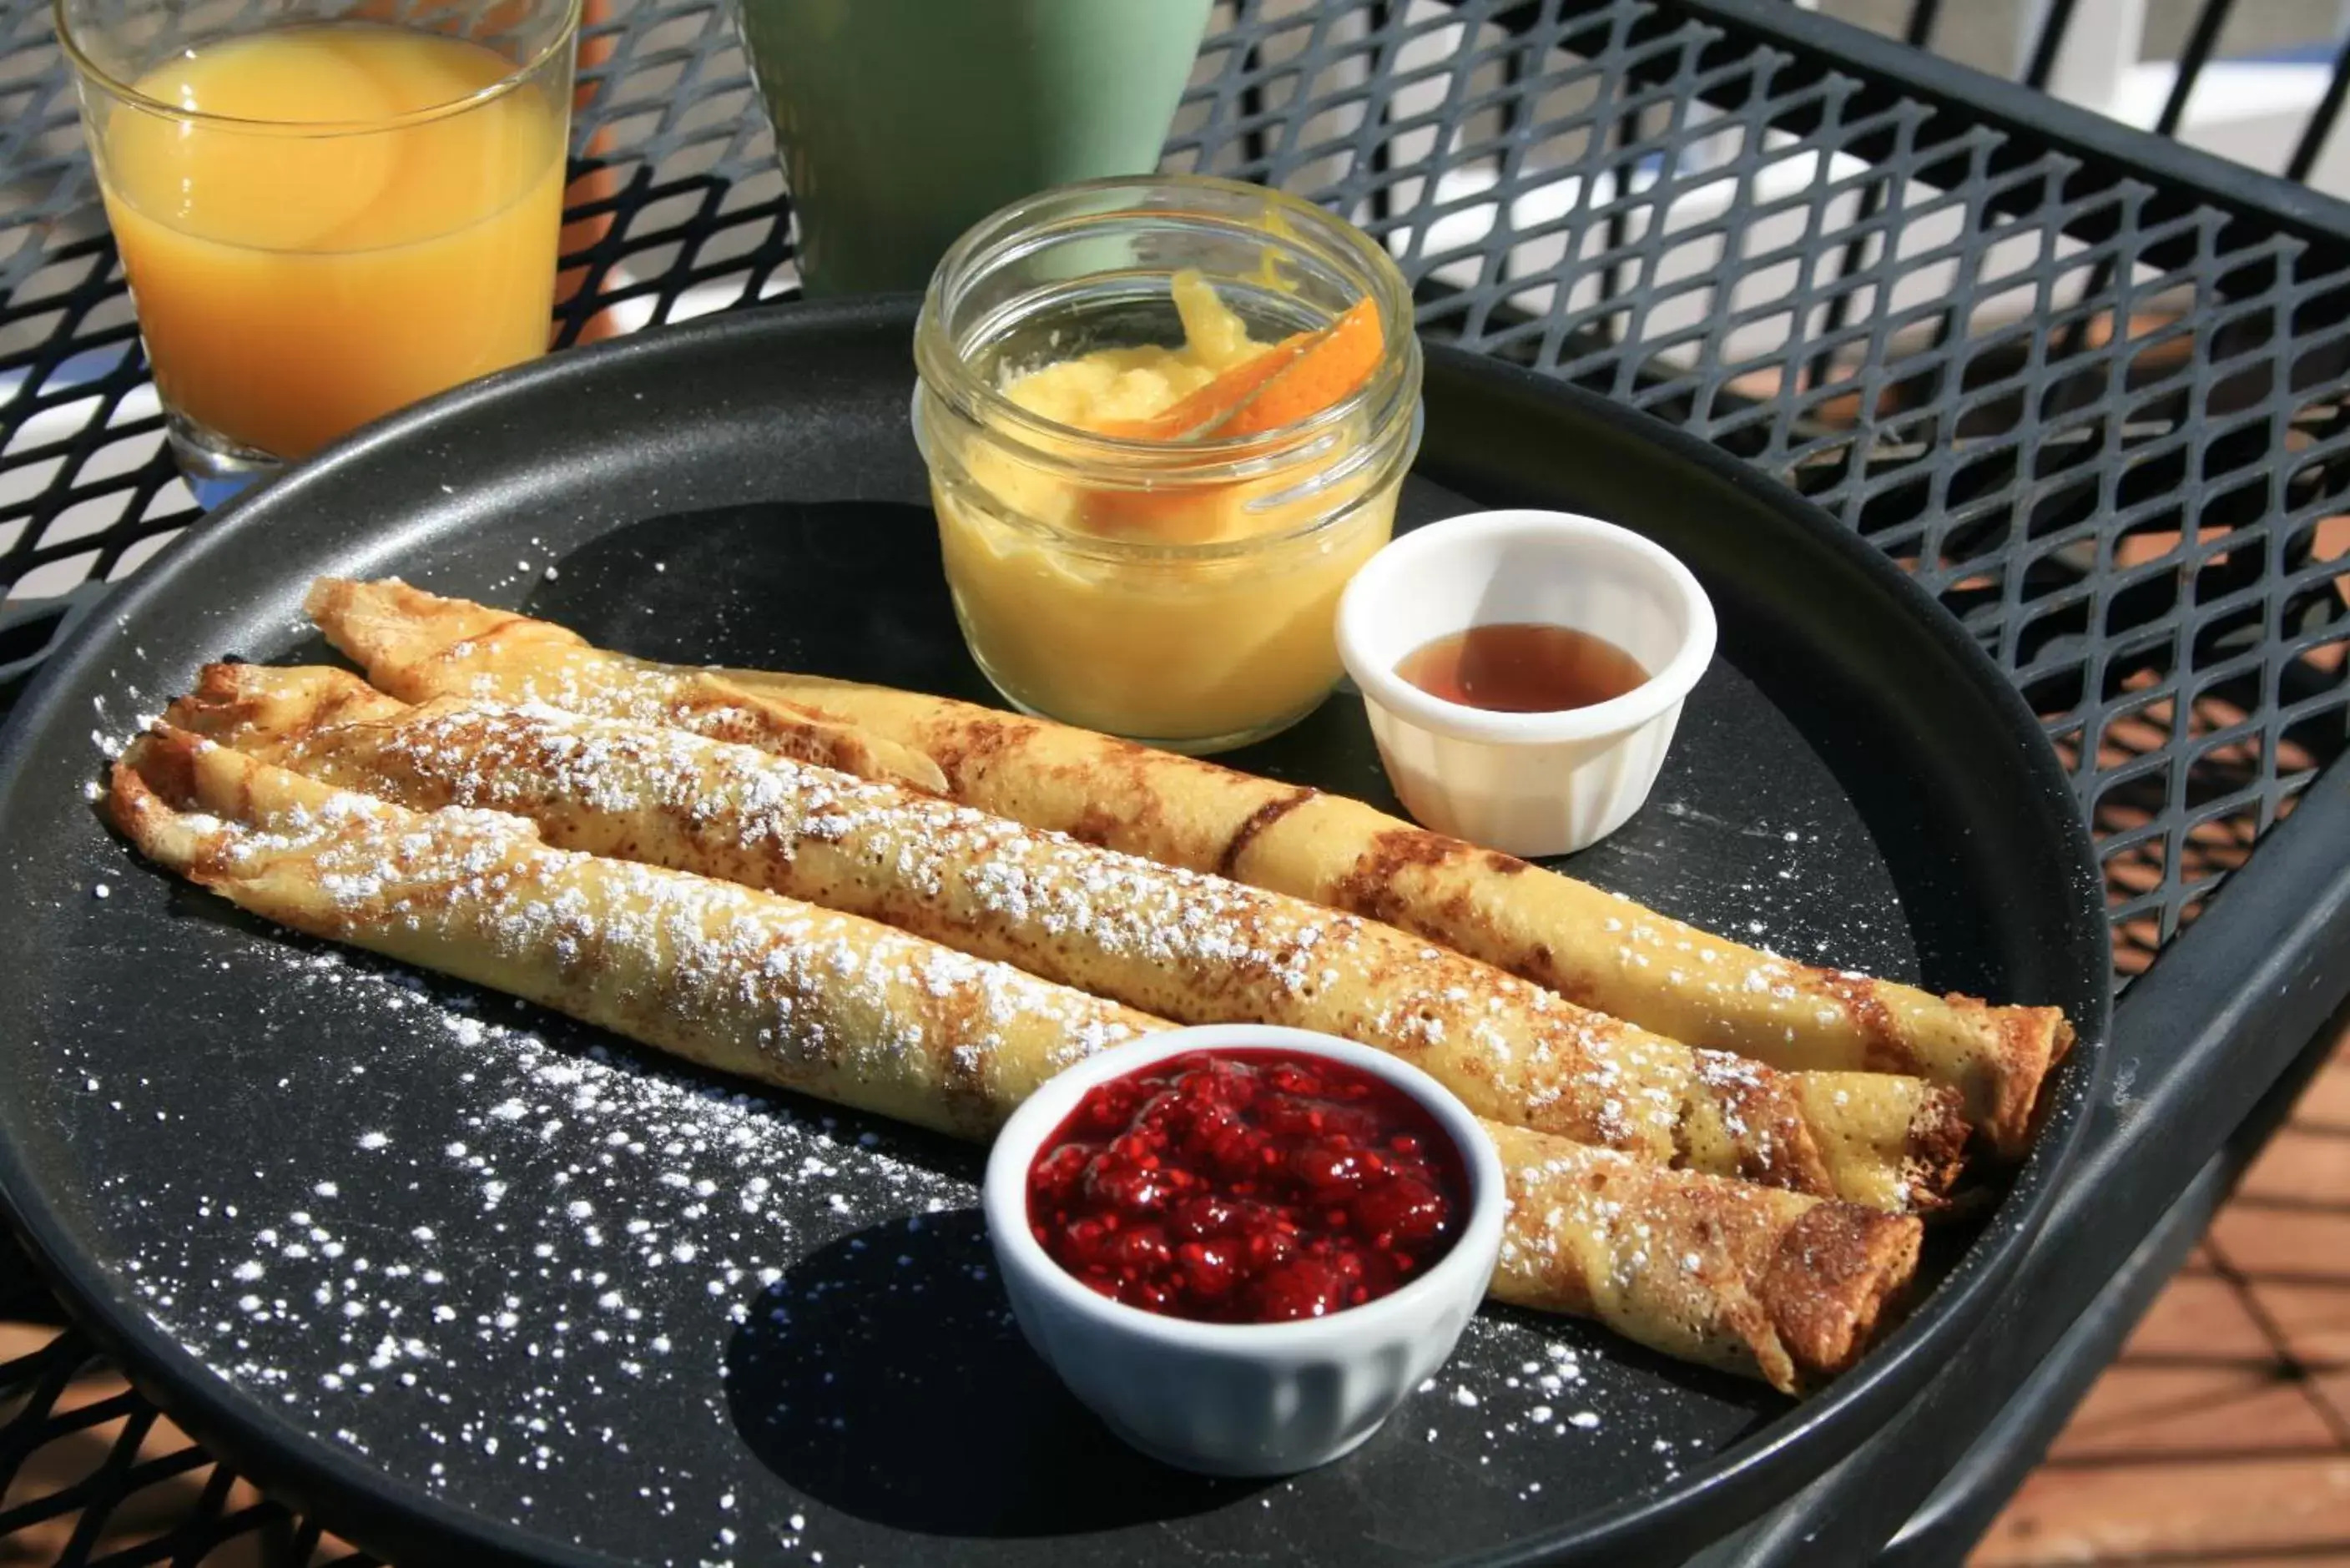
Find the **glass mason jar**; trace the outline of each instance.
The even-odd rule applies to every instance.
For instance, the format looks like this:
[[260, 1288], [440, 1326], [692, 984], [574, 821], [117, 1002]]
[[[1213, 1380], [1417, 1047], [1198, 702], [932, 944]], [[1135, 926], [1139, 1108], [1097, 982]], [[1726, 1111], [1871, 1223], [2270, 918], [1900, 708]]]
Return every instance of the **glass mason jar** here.
[[[947, 578], [972, 656], [1004, 696], [1022, 711], [1176, 751], [1206, 753], [1275, 733], [1312, 711], [1338, 680], [1335, 608], [1347, 580], [1390, 535], [1399, 487], [1419, 445], [1421, 364], [1407, 285], [1388, 254], [1357, 228], [1313, 205], [1255, 185], [1200, 177], [1153, 176], [1061, 186], [1012, 204], [974, 227], [941, 260], [917, 325], [914, 430], [929, 467]], [[1380, 327], [1377, 364], [1342, 397], [1285, 425], [1242, 436], [1167, 440], [1107, 435], [1038, 415], [1005, 394], [1021, 375], [1103, 350], [1186, 347], [1175, 296], [1203, 280], [1262, 346], [1327, 327], [1367, 298]]]

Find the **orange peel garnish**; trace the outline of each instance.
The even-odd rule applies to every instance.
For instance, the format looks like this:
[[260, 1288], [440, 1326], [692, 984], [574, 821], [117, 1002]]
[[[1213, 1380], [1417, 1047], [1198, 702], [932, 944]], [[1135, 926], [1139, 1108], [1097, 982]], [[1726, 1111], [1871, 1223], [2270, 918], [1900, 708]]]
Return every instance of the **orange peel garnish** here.
[[1097, 432], [1120, 439], [1174, 441], [1204, 437], [1234, 438], [1265, 433], [1309, 418], [1349, 396], [1369, 379], [1383, 356], [1384, 341], [1375, 301], [1366, 297], [1325, 327], [1295, 334], [1233, 367], [1164, 410], [1143, 419], [1110, 421]]
[[1384, 355], [1384, 340], [1376, 303], [1367, 297], [1357, 302], [1318, 334], [1312, 335], [1291, 359], [1241, 399], [1227, 417], [1209, 428], [1219, 438], [1236, 438], [1266, 433], [1305, 420], [1344, 400], [1370, 380]]
[[[1097, 433], [1121, 439], [1173, 441], [1205, 438], [1233, 439], [1265, 434], [1310, 418], [1348, 397], [1369, 380], [1384, 355], [1384, 339], [1376, 302], [1366, 296], [1325, 327], [1293, 335], [1232, 368], [1163, 411], [1143, 419], [1110, 421], [1097, 428]], [[1090, 531], [1111, 536], [1152, 536], [1170, 543], [1196, 543], [1217, 537], [1228, 522], [1217, 502], [1226, 485], [1150, 491], [1095, 490], [1084, 497], [1083, 516]]]
[[1173, 441], [1202, 435], [1216, 428], [1264, 387], [1265, 383], [1287, 369], [1328, 327], [1298, 333], [1228, 369], [1166, 410], [1146, 418], [1108, 421], [1098, 433], [1122, 439]]

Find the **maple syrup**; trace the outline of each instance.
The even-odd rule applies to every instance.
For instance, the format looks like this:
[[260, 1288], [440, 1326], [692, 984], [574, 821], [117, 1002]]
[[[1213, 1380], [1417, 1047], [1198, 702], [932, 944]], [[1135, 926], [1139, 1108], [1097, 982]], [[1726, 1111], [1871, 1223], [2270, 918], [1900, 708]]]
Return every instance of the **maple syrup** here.
[[1407, 655], [1396, 666], [1396, 673], [1410, 684], [1443, 701], [1488, 711], [1509, 712], [1557, 712], [1586, 707], [1622, 696], [1649, 680], [1649, 672], [1627, 652], [1604, 638], [1567, 626], [1546, 623], [1516, 622], [1482, 625], [1437, 638]]

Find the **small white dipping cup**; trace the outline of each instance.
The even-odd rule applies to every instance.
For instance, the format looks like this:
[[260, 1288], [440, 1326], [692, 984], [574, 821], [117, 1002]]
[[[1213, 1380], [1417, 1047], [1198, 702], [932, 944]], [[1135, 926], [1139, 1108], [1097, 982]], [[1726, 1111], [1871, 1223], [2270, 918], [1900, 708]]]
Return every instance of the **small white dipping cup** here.
[[[1465, 514], [1399, 535], [1357, 572], [1341, 599], [1336, 631], [1344, 664], [1361, 692], [1391, 786], [1409, 814], [1430, 829], [1517, 856], [1545, 857], [1585, 848], [1619, 827], [1642, 805], [1660, 768], [1686, 698], [1711, 660], [1718, 629], [1711, 603], [1690, 572], [1668, 551], [1630, 531], [1595, 519], [1556, 512], [1513, 510]], [[1416, 688], [1396, 672], [1399, 661], [1429, 642], [1477, 626], [1525, 622], [1563, 625], [1607, 639], [1632, 656], [1651, 677], [1627, 694], [1586, 707], [1554, 712], [1497, 712], [1445, 701]]]
[[[1496, 1261], [1507, 1207], [1503, 1171], [1492, 1143], [1460, 1100], [1424, 1073], [1382, 1052], [1312, 1032], [1249, 1023], [1179, 1029], [1107, 1049], [1053, 1076], [1014, 1113], [993, 1145], [983, 1180], [983, 1205], [990, 1238], [1014, 1314], [1027, 1341], [1078, 1397], [1126, 1442], [1166, 1463], [1214, 1475], [1263, 1476], [1294, 1473], [1339, 1458], [1368, 1438], [1404, 1398], [1444, 1363], [1485, 1293]], [[1424, 1273], [1388, 1294], [1321, 1318], [1267, 1324], [1209, 1324], [1159, 1314], [1101, 1296], [1052, 1260], [1029, 1229], [1028, 1175], [1045, 1143], [1093, 1086], [1176, 1054], [1235, 1049], [1277, 1051], [1331, 1059], [1385, 1079], [1427, 1108], [1461, 1153], [1471, 1192], [1456, 1244]]]

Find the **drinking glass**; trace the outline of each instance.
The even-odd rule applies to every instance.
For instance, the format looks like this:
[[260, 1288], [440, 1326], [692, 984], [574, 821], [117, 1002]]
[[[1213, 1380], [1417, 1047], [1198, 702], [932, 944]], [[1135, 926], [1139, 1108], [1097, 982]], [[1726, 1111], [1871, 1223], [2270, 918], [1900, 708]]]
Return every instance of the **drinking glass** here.
[[549, 340], [580, 0], [54, 0], [57, 32], [76, 71], [85, 127], [177, 461], [205, 501], [304, 457], [353, 428], [421, 398], [543, 353]]
[[1210, 0], [737, 0], [740, 28], [780, 143], [798, 227], [801, 277], [810, 296], [920, 289], [948, 246], [970, 225], [1015, 198], [1073, 181], [1153, 171], [1201, 46]]

